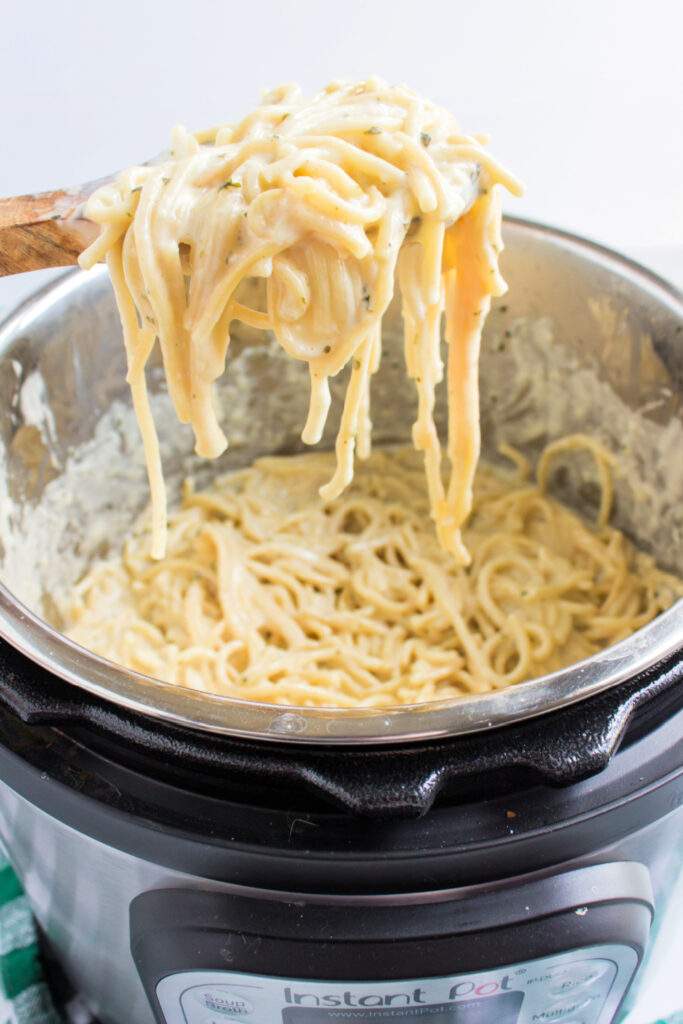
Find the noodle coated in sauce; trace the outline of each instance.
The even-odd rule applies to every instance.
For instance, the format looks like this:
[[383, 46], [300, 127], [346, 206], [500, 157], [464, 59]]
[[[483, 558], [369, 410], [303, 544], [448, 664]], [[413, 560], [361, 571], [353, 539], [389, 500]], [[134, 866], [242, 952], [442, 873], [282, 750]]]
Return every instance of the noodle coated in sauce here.
[[[516, 477], [480, 465], [475, 486], [473, 513], [463, 535], [473, 560], [463, 567], [439, 544], [430, 519], [420, 459], [412, 449], [377, 450], [357, 471], [354, 482], [342, 495], [326, 503], [316, 493], [334, 465], [331, 453], [266, 458], [198, 493], [187, 485], [181, 508], [170, 517], [167, 559], [158, 563], [149, 558], [149, 523], [141, 523], [120, 556], [92, 567], [70, 597], [65, 609], [68, 636], [97, 653], [150, 676], [204, 691], [276, 704], [349, 707], [412, 704], [498, 690], [573, 663], [627, 637], [683, 595], [683, 582], [661, 571], [619, 531], [607, 525], [611, 490], [604, 491], [597, 526], [591, 527], [524, 476], [525, 462], [513, 452], [519, 467]], [[597, 461], [600, 477], [609, 481], [609, 456], [593, 440], [580, 436], [564, 439], [546, 449], [537, 474], [545, 484], [557, 453], [588, 449]]]

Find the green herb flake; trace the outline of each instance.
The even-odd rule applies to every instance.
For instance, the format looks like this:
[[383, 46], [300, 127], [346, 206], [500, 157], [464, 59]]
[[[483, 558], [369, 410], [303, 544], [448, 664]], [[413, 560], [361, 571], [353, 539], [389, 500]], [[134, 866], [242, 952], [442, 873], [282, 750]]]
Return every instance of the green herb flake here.
[[366, 308], [370, 308], [370, 299], [371, 297], [367, 287], [363, 286], [362, 293], [362, 300], [366, 307]]
[[241, 183], [233, 180], [229, 179], [219, 186], [219, 191], [229, 188], [241, 188]]
[[376, 126], [372, 126], [366, 130], [365, 130], [364, 134], [373, 135], [377, 135], [381, 134], [381, 129]]
[[432, 140], [431, 135], [427, 132], [421, 132], [420, 139], [422, 144], [425, 148], [429, 146]]
[[142, 184], [131, 189], [131, 194], [137, 193], [141, 192], [142, 188]]
[[359, 371], [361, 368], [361, 363], [359, 359], [354, 359], [353, 366], [354, 370]]
[[325, 354], [329, 354], [331, 351], [331, 345], [326, 345], [323, 350], [323, 351]]
[[481, 164], [476, 164], [470, 171], [470, 179], [473, 184], [477, 183], [479, 179], [481, 172]]
[[169, 183], [171, 179], [169, 178], [171, 177], [162, 177], [162, 183], [165, 185]]

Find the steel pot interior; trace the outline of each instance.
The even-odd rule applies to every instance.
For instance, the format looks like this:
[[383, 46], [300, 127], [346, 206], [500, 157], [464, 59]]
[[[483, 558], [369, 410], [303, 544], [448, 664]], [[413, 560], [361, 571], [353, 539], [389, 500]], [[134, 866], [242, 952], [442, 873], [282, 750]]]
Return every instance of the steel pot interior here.
[[[584, 662], [501, 692], [409, 708], [348, 710], [285, 708], [204, 694], [152, 680], [112, 664], [71, 643], [59, 632], [54, 595], [80, 577], [90, 560], [118, 545], [148, 497], [141, 447], [127, 388], [120, 328], [105, 268], [69, 273], [28, 301], [0, 329], [0, 485], [4, 513], [0, 519], [0, 634], [34, 662], [87, 691], [133, 710], [196, 728], [264, 739], [324, 743], [392, 742], [472, 732], [537, 715], [610, 687], [683, 648], [683, 602], [625, 641]], [[486, 328], [481, 367], [483, 453], [493, 460], [503, 439], [534, 459], [548, 441], [578, 430], [595, 435], [619, 455], [614, 521], [667, 567], [683, 574], [683, 297], [664, 282], [619, 255], [568, 234], [526, 221], [506, 222], [503, 267], [510, 291], [493, 309]], [[231, 448], [216, 464], [197, 461], [190, 432], [174, 420], [159, 364], [151, 368], [150, 387], [171, 494], [189, 472], [200, 484], [263, 453], [299, 451], [307, 396], [306, 369], [247, 327], [237, 331], [218, 398]], [[394, 307], [385, 320], [383, 365], [373, 386], [374, 443], [408, 441], [415, 410], [414, 387], [404, 373], [400, 311]], [[561, 475], [561, 496], [590, 515], [597, 496], [590, 462], [574, 459]], [[335, 406], [322, 443], [332, 447], [340, 406], [338, 380]], [[436, 417], [445, 425], [445, 401], [441, 394]]]

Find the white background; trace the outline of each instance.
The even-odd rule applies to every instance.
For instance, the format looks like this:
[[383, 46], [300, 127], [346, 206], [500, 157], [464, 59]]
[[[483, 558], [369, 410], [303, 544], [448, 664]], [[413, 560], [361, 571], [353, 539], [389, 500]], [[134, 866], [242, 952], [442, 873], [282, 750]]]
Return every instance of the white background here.
[[[391, 81], [404, 81], [454, 110], [465, 130], [491, 132], [495, 154], [527, 182], [526, 198], [508, 202], [508, 211], [553, 222], [629, 252], [683, 283], [683, 2], [676, 0], [346, 0], [333, 4], [323, 0], [118, 0], [114, 4], [95, 0], [0, 0], [0, 196], [89, 181], [164, 149], [171, 126], [179, 121], [196, 128], [239, 116], [256, 100], [261, 87], [295, 79], [312, 92], [334, 77], [355, 77], [377, 72]], [[41, 274], [0, 281], [0, 308], [41, 283]], [[659, 1013], [659, 1005], [630, 1019], [637, 1024]], [[671, 945], [681, 943], [680, 924]], [[673, 1006], [673, 985], [666, 1002]]]
[[[683, 2], [676, 0], [346, 0], [334, 4], [324, 0], [137, 0], [0, 0], [0, 196], [89, 181], [164, 149], [171, 126], [180, 121], [194, 128], [233, 118], [248, 109], [264, 86], [295, 79], [312, 92], [331, 78], [379, 73], [391, 81], [404, 81], [454, 110], [465, 130], [491, 132], [495, 154], [527, 182], [526, 198], [508, 203], [509, 211], [550, 221], [630, 252], [676, 275], [683, 239]], [[38, 284], [36, 274], [9, 283], [0, 281], [0, 306]]]

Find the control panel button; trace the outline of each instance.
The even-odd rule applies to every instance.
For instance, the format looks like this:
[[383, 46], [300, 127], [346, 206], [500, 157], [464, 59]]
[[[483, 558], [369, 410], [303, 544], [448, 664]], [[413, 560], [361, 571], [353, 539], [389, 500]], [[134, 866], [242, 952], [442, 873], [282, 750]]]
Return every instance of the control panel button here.
[[609, 965], [598, 962], [581, 962], [581, 963], [565, 965], [552, 969], [549, 973], [552, 980], [549, 990], [552, 995], [568, 995], [582, 989], [589, 987], [602, 978], [609, 969]]
[[577, 998], [568, 1000], [556, 1001], [546, 1005], [542, 1011], [534, 1015], [534, 1020], [545, 1022], [552, 1022], [557, 1021], [565, 1024], [578, 1013], [586, 1009], [593, 999], [580, 996]]
[[248, 999], [243, 996], [239, 991], [232, 990], [228, 987], [216, 986], [198, 986], [193, 993], [194, 1000], [211, 1013], [202, 1024], [228, 1024], [229, 1020], [243, 1019], [251, 1014], [254, 1008]]

